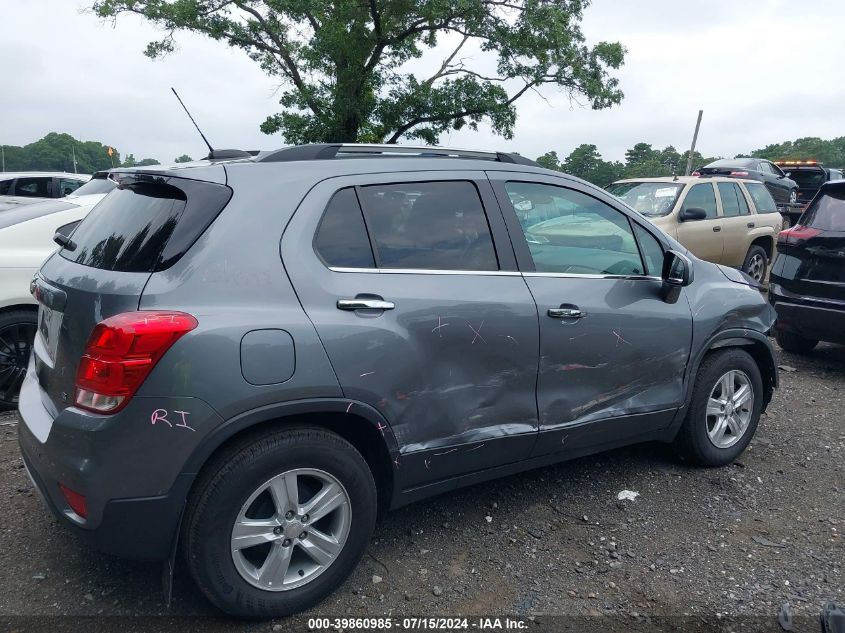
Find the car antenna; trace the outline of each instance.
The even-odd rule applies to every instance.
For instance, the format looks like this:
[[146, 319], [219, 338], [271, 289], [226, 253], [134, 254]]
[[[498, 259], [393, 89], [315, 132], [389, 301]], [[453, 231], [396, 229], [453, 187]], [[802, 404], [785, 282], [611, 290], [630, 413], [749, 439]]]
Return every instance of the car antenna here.
[[203, 133], [187, 108], [176, 91], [175, 88], [171, 87], [172, 92], [176, 97], [180, 104], [195, 127], [209, 149], [209, 153], [208, 157], [209, 159], [214, 157], [214, 149], [209, 142]]

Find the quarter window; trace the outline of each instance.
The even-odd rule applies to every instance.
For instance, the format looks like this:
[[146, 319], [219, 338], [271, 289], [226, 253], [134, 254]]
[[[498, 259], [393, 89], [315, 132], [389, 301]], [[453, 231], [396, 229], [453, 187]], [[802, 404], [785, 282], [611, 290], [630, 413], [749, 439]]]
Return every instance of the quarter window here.
[[703, 184], [698, 184], [691, 187], [685, 198], [682, 209], [701, 208], [706, 212], [706, 219], [715, 219], [717, 216], [717, 209], [715, 196], [712, 184], [707, 183]]
[[717, 184], [722, 202], [723, 214], [726, 217], [733, 217], [741, 215], [745, 215], [749, 213], [748, 205], [744, 197], [737, 184], [733, 183], [721, 182]]
[[777, 211], [776, 204], [769, 191], [763, 184], [757, 183], [746, 183], [746, 187], [757, 209], [757, 213], [773, 213]]
[[626, 216], [601, 201], [571, 189], [538, 183], [508, 182], [505, 187], [518, 217], [537, 272], [581, 274], [644, 275], [645, 271], [630, 224]]
[[663, 249], [659, 241], [649, 232], [635, 222], [632, 223], [640, 249], [646, 264], [646, 273], [651, 276], [661, 276], [662, 272], [663, 258], [664, 254]]
[[368, 236], [359, 204], [353, 188], [346, 188], [335, 193], [327, 207], [315, 237], [315, 248], [327, 265], [339, 267], [374, 268], [375, 264]]
[[477, 190], [470, 181], [383, 184], [359, 187], [358, 193], [376, 256], [377, 264], [380, 268], [447, 270], [498, 270], [498, 263], [488, 222]]
[[63, 197], [71, 194], [83, 184], [81, 181], [73, 179], [60, 179], [59, 183], [60, 191], [60, 196]]

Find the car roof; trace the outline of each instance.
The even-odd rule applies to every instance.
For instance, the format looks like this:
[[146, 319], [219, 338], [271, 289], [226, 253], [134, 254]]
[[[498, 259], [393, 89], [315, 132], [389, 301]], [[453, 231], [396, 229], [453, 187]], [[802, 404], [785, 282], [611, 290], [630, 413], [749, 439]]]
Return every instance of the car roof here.
[[80, 179], [90, 179], [91, 175], [89, 174], [81, 174], [64, 172], [31, 171], [33, 172], [4, 172], [0, 173], [0, 180], [22, 177], [68, 177]]
[[764, 159], [755, 158], [749, 157], [736, 157], [738, 158], [723, 159], [719, 159], [708, 164], [704, 167], [737, 166], [748, 166], [753, 163], [760, 162], [758, 161], [771, 162]]

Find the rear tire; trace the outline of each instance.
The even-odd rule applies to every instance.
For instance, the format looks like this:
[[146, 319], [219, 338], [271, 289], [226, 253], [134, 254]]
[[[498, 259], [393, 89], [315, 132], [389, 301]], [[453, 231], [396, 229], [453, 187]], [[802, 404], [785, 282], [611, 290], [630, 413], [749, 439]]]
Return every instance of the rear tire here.
[[[183, 536], [188, 567], [197, 585], [211, 602], [229, 615], [250, 618], [272, 618], [286, 616], [314, 606], [335, 590], [350, 574], [366, 550], [376, 521], [377, 493], [372, 473], [360, 453], [342, 437], [320, 428], [304, 427], [275, 430], [245, 438], [220, 454], [204, 470], [189, 501], [183, 526]], [[323, 495], [325, 499], [341, 498], [322, 514], [316, 500]]]
[[781, 348], [788, 352], [798, 354], [808, 354], [818, 345], [819, 341], [807, 338], [792, 332], [776, 331], [775, 337]]
[[742, 270], [756, 281], [762, 283], [766, 276], [768, 265], [768, 260], [765, 249], [758, 245], [752, 245], [747, 254], [743, 265]]
[[[761, 373], [754, 359], [742, 349], [729, 348], [714, 352], [706, 357], [698, 370], [691, 400], [686, 416], [675, 442], [676, 447], [682, 455], [694, 464], [705, 467], [722, 466], [732, 462], [744, 451], [755, 433], [761, 412], [764, 394]], [[743, 395], [750, 392], [750, 397]]]
[[0, 411], [17, 409], [18, 403], [18, 396], [21, 385], [25, 376], [34, 339], [37, 329], [37, 310], [23, 310], [17, 309], [0, 314]]

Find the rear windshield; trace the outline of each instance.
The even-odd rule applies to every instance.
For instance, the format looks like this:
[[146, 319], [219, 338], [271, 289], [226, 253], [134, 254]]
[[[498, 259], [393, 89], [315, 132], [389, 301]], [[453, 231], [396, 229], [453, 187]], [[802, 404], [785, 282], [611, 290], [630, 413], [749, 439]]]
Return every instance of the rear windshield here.
[[673, 208], [683, 185], [674, 183], [656, 182], [623, 182], [611, 184], [607, 188], [608, 192], [619, 198], [639, 213], [647, 217], [655, 217], [667, 215]]
[[705, 166], [707, 168], [752, 168], [755, 162], [753, 159], [734, 158], [736, 159], [719, 159]]
[[804, 170], [794, 169], [784, 168], [790, 172], [790, 178], [796, 182], [800, 188], [819, 188], [826, 180], [826, 175], [824, 171], [820, 169]]
[[71, 236], [73, 249], [63, 248], [60, 254], [67, 259], [94, 268], [126, 272], [152, 272], [166, 269], [178, 260], [214, 220], [231, 197], [231, 190], [225, 186], [176, 178], [147, 177], [126, 177], [120, 185], [105, 197], [80, 224]]
[[777, 212], [776, 204], [768, 190], [763, 184], [746, 182], [745, 185], [753, 200], [758, 213], [773, 213]]
[[845, 189], [839, 188], [838, 190], [828, 191], [811, 205], [800, 219], [800, 224], [821, 230], [845, 232]]
[[110, 179], [108, 179], [106, 174], [95, 174], [90, 180], [75, 190], [72, 195], [77, 196], [95, 194], [107, 193], [118, 186], [116, 182]]

